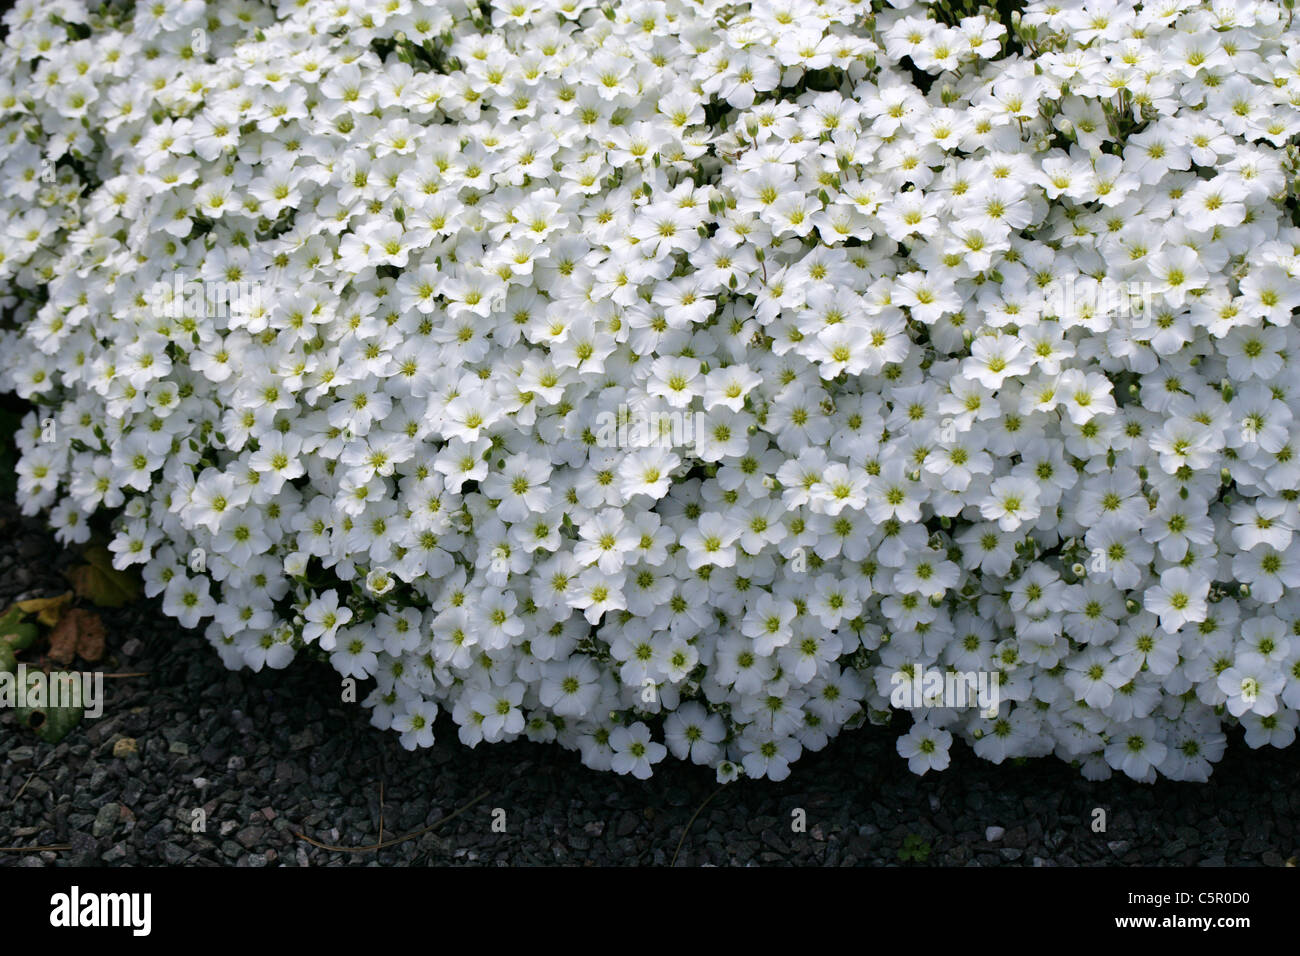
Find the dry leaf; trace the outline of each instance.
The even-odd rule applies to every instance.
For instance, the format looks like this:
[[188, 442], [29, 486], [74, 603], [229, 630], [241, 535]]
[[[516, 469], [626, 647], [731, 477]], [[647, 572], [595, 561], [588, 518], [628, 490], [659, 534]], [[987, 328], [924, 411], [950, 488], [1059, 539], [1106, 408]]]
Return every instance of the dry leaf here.
[[54, 627], [62, 616], [64, 608], [70, 603], [73, 597], [73, 592], [69, 591], [59, 596], [47, 598], [39, 598], [18, 602], [15, 606], [25, 615], [35, 614], [40, 623], [48, 627]]
[[58, 623], [50, 634], [48, 656], [52, 662], [65, 666], [71, 664], [76, 654], [77, 644], [77, 626], [74, 612], [70, 612]]
[[103, 658], [105, 645], [105, 634], [103, 624], [99, 616], [92, 611], [73, 608], [66, 613], [51, 633], [49, 656], [52, 661], [67, 666], [76, 656], [93, 663]]
[[88, 663], [94, 663], [99, 661], [103, 658], [105, 651], [105, 631], [101, 618], [92, 611], [81, 611], [82, 618], [78, 638], [77, 647], [78, 655]]

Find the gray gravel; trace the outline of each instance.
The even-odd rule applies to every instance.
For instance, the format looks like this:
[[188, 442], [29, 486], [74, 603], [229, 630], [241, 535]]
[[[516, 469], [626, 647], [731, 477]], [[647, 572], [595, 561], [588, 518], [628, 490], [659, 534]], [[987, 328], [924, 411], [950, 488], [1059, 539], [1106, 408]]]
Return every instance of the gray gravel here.
[[[58, 745], [45, 744], [0, 711], [0, 846], [69, 846], [66, 850], [0, 855], [0, 865], [335, 865], [472, 864], [667, 865], [681, 842], [677, 865], [823, 864], [962, 865], [1281, 865], [1300, 854], [1300, 749], [1252, 751], [1236, 737], [1209, 785], [1086, 781], [1055, 759], [995, 767], [960, 749], [948, 771], [918, 780], [894, 751], [895, 731], [868, 728], [842, 736], [821, 753], [805, 756], [785, 783], [753, 782], [718, 788], [710, 771], [678, 764], [662, 765], [648, 782], [588, 771], [572, 753], [529, 743], [464, 748], [448, 718], [440, 718], [437, 746], [426, 752], [406, 753], [393, 734], [374, 730], [361, 707], [339, 703], [337, 676], [325, 666], [296, 662], [287, 672], [229, 673], [203, 639], [162, 616], [155, 601], [143, 601], [118, 611], [101, 611], [108, 633], [107, 672], [148, 671], [145, 677], [107, 680], [104, 717], [83, 723]], [[0, 503], [0, 611], [15, 599], [65, 591], [61, 570], [74, 560], [40, 526]], [[378, 851], [351, 853], [317, 848], [294, 833], [331, 845], [365, 846], [386, 839], [413, 834], [482, 796], [481, 800], [437, 830]], [[1095, 834], [1090, 826], [1095, 806], [1107, 810], [1107, 831]], [[794, 810], [806, 811], [806, 833], [791, 832]], [[492, 829], [497, 809], [504, 811], [505, 833]]]

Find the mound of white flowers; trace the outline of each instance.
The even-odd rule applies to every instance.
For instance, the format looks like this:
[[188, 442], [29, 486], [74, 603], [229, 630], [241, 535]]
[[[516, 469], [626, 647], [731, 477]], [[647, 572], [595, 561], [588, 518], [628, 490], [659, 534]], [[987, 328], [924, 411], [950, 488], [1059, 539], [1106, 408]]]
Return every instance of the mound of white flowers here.
[[117, 568], [137, 565], [167, 614], [204, 632], [230, 667], [285, 668], [299, 654], [324, 656], [407, 747], [429, 746], [442, 711], [468, 746], [523, 737], [579, 749], [587, 766], [645, 777], [668, 754], [716, 768], [719, 779], [787, 776], [791, 763], [846, 728], [910, 711], [898, 749], [917, 773], [946, 767], [955, 736], [989, 761], [1054, 754], [1094, 777], [1205, 779], [1238, 723], [1251, 747], [1292, 743], [1300, 704], [1300, 332], [1300, 236], [1293, 197], [1300, 121], [1300, 22], [1273, 0], [1033, 1], [1008, 20], [905, 0], [641, 0], [340, 0], [21, 1], [9, 14], [0, 67], [0, 387], [35, 403], [19, 435], [19, 500], [72, 544], [106, 528]]

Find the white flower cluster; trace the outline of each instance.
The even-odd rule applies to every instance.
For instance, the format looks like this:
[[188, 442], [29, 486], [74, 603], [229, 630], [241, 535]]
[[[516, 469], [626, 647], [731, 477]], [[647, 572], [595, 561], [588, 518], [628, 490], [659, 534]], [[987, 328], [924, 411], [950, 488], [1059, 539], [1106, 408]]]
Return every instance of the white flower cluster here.
[[[1005, 26], [990, 7], [967, 17], [911, 0], [439, 0], [173, 0], [151, 3], [19, 0], [0, 54], [0, 386], [37, 404], [20, 433], [19, 499], [75, 543], [111, 512], [116, 566], [142, 565], [148, 592], [185, 626], [201, 625], [228, 665], [280, 668], [312, 648], [348, 678], [373, 678], [373, 723], [428, 747], [437, 713], [448, 711], [466, 745], [524, 737], [579, 749], [586, 765], [644, 777], [669, 753], [735, 776], [785, 778], [793, 761], [847, 727], [906, 708], [916, 719], [898, 747], [916, 773], [946, 766], [954, 736], [989, 760], [1056, 754], [1094, 777], [1205, 779], [1238, 722], [1251, 746], [1291, 744], [1300, 707], [1300, 331], [1300, 238], [1293, 193], [1300, 119], [1300, 24], [1275, 0], [1033, 0]], [[993, 708], [953, 699], [935, 674], [992, 676]]]

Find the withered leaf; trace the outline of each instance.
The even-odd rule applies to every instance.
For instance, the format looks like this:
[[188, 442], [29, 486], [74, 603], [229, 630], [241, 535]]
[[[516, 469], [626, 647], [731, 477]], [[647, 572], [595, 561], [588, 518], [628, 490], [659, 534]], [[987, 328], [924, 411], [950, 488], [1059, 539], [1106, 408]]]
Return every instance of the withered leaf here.
[[49, 658], [56, 663], [67, 666], [78, 656], [88, 662], [96, 662], [102, 658], [105, 650], [105, 633], [102, 621], [93, 611], [75, 608], [66, 612], [50, 634]]

